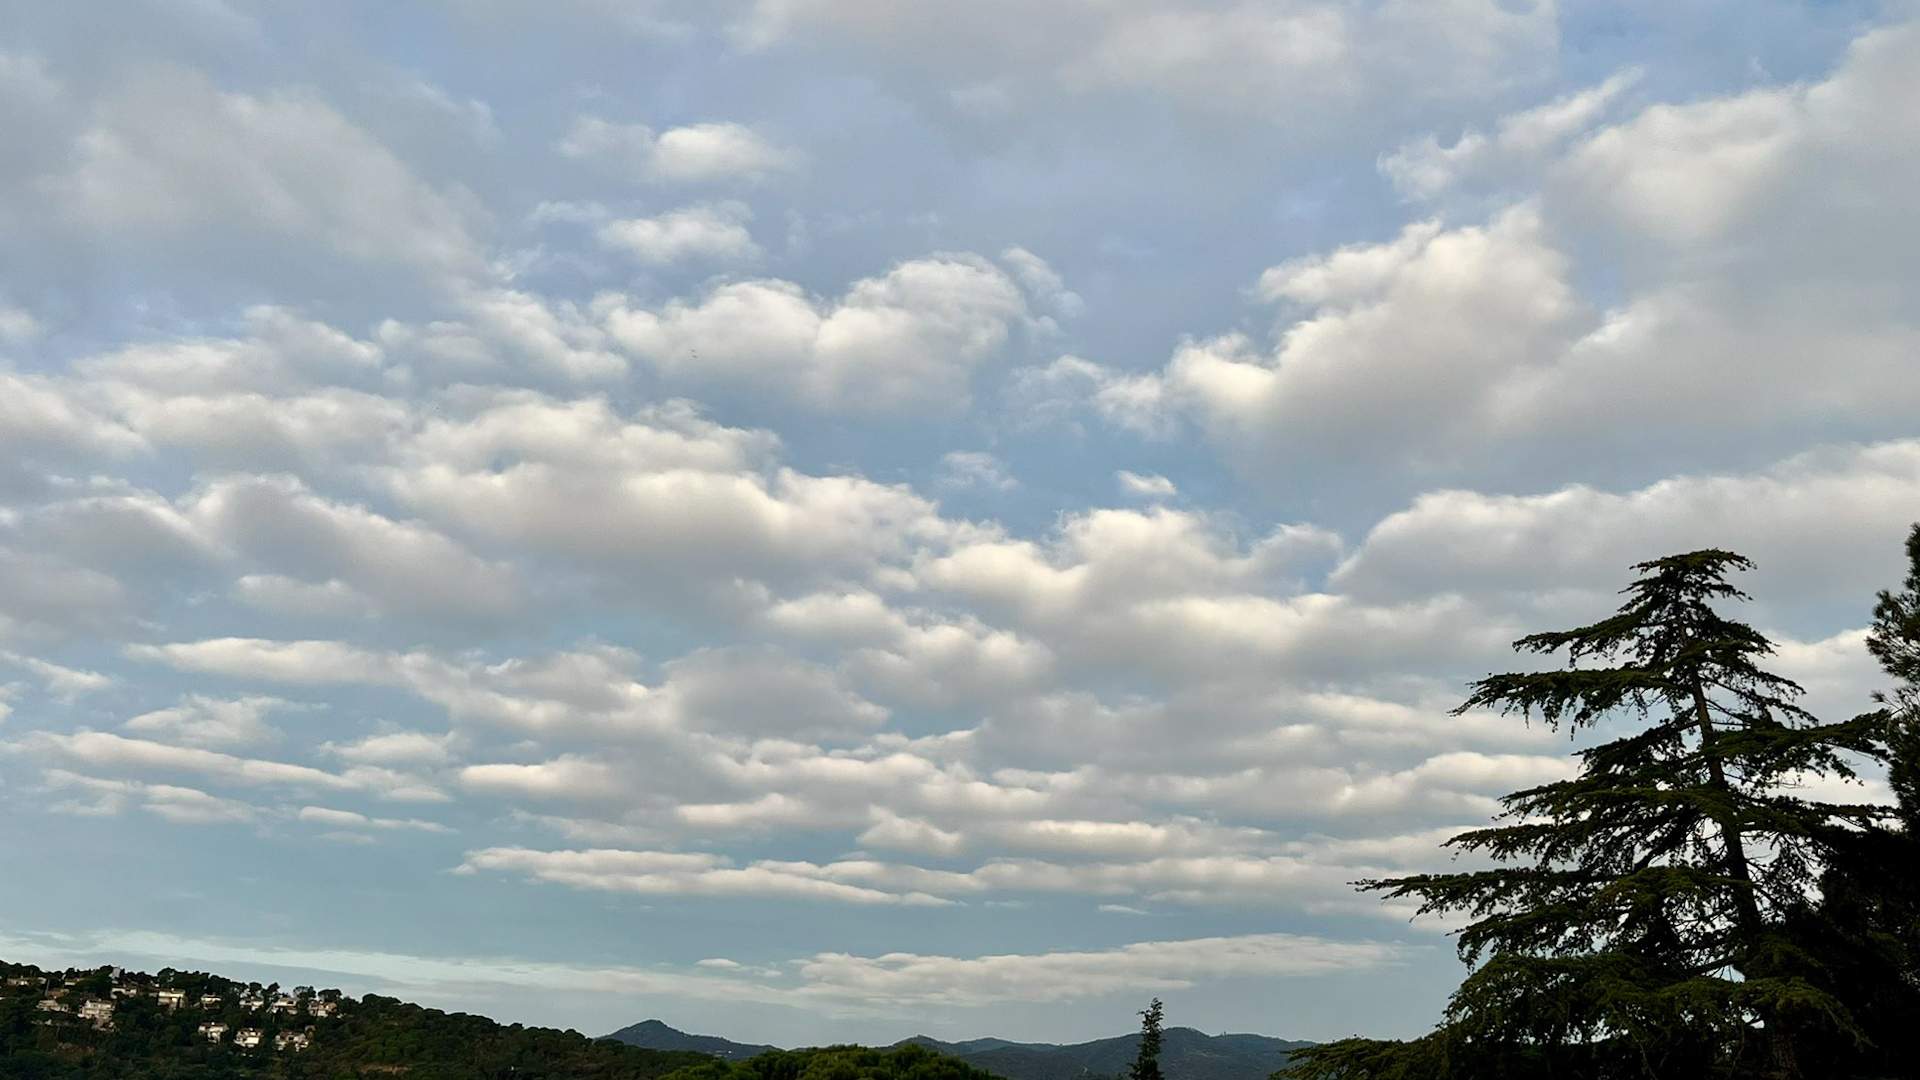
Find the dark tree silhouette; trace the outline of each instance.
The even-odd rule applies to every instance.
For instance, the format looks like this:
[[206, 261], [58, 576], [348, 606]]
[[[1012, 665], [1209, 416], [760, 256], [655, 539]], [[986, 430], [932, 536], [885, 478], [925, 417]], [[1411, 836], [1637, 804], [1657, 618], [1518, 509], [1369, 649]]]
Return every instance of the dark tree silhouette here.
[[1822, 987], [1843, 1001], [1859, 1028], [1859, 1038], [1826, 1038], [1812, 1052], [1832, 1076], [1891, 1077], [1910, 1074], [1920, 1056], [1920, 875], [1909, 869], [1920, 865], [1920, 526], [1915, 526], [1907, 542], [1909, 570], [1901, 592], [1880, 592], [1866, 646], [1894, 683], [1874, 696], [1882, 708], [1868, 718], [1883, 723], [1888, 781], [1898, 804], [1898, 828], [1866, 828], [1841, 836], [1839, 851], [1821, 877], [1818, 900], [1802, 914], [1795, 930], [1818, 960], [1814, 977]]
[[1819, 963], [1793, 931], [1824, 868], [1847, 854], [1847, 838], [1877, 827], [1887, 807], [1807, 798], [1798, 787], [1812, 777], [1853, 777], [1857, 756], [1882, 754], [1885, 720], [1871, 716], [1823, 724], [1796, 704], [1801, 687], [1760, 667], [1774, 646], [1753, 628], [1720, 614], [1715, 605], [1747, 599], [1727, 578], [1751, 563], [1730, 551], [1704, 550], [1641, 563], [1618, 612], [1589, 626], [1521, 638], [1517, 651], [1566, 657], [1565, 667], [1484, 677], [1456, 713], [1484, 707], [1538, 718], [1555, 729], [1615, 736], [1580, 753], [1576, 777], [1510, 794], [1497, 824], [1452, 838], [1450, 848], [1487, 858], [1494, 867], [1358, 883], [1393, 898], [1417, 897], [1422, 912], [1467, 916], [1457, 947], [1472, 970], [1450, 1000], [1442, 1028], [1412, 1045], [1353, 1040], [1303, 1052], [1291, 1076], [1365, 1078], [1446, 1076], [1673, 1077], [1826, 1075], [1802, 1062], [1800, 1044], [1821, 1033], [1861, 1033], [1844, 1000], [1811, 976]]
[[1142, 1021], [1140, 1043], [1136, 1057], [1128, 1072], [1128, 1080], [1163, 1080], [1159, 1062], [1162, 1045], [1163, 1004], [1158, 998], [1154, 998], [1147, 1009], [1139, 1012]]

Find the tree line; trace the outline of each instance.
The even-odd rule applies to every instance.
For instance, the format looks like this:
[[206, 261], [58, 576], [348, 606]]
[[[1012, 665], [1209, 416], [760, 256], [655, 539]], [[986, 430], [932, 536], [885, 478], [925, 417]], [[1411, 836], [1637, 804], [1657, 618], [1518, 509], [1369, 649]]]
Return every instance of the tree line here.
[[[1509, 794], [1496, 821], [1447, 841], [1473, 868], [1355, 883], [1457, 922], [1457, 952], [1470, 969], [1432, 1033], [1409, 1042], [1353, 1038], [1300, 1051], [1274, 1080], [1501, 1080], [1540, 1077], [1580, 1080], [1883, 1078], [1920, 1076], [1920, 525], [1907, 541], [1909, 572], [1901, 588], [1880, 592], [1865, 645], [1888, 680], [1862, 714], [1824, 720], [1802, 707], [1803, 687], [1771, 669], [1775, 643], [1728, 611], [1749, 598], [1732, 581], [1752, 563], [1732, 551], [1701, 550], [1640, 563], [1617, 611], [1589, 625], [1522, 637], [1514, 648], [1558, 663], [1477, 680], [1456, 713], [1488, 708], [1598, 740], [1579, 754], [1576, 776]], [[1893, 801], [1868, 799], [1857, 778], [1891, 787]]]
[[[655, 1080], [710, 1059], [695, 1052], [650, 1050], [591, 1038], [577, 1032], [499, 1024], [485, 1017], [440, 1011], [377, 995], [342, 1000], [338, 1015], [317, 1025], [311, 1046], [303, 1052], [270, 1052], [212, 1043], [196, 1029], [210, 1014], [199, 1010], [162, 1008], [149, 996], [117, 999], [112, 1028], [56, 1021], [36, 1009], [40, 994], [22, 991], [0, 995], [0, 1078], [11, 1080], [105, 1080], [138, 1077], [154, 1080], [307, 1080], [402, 1075], [412, 1080], [478, 1080], [496, 1077], [615, 1080]], [[275, 1031], [285, 1022], [304, 1029], [311, 1021], [301, 1017], [282, 1022], [269, 1013], [236, 1010], [231, 1004], [213, 1018]], [[240, 985], [210, 976], [180, 974], [166, 979], [166, 984], [232, 991]], [[106, 993], [107, 977], [103, 972], [72, 983], [77, 992]], [[33, 971], [38, 969], [8, 968], [6, 973]]]

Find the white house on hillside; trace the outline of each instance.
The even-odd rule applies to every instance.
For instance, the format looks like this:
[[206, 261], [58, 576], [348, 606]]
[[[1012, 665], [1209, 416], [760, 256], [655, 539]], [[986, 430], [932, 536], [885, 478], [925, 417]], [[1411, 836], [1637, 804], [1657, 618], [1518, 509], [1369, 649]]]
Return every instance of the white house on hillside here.
[[263, 1039], [263, 1031], [255, 1028], [242, 1028], [235, 1035], [234, 1042], [236, 1046], [243, 1048], [256, 1048], [260, 1046]]

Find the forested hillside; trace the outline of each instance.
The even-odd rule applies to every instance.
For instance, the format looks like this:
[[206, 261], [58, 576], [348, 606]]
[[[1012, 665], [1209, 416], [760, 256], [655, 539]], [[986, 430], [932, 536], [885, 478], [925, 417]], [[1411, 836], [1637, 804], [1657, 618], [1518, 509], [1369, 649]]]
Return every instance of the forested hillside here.
[[[205, 974], [165, 971], [152, 976], [110, 971], [48, 973], [27, 967], [0, 965], [0, 1077], [69, 1080], [139, 1077], [166, 1080], [269, 1077], [296, 1080], [311, 1078], [405, 1077], [409, 1080], [467, 1080], [496, 1077], [613, 1080], [651, 1080], [712, 1059], [695, 1053], [650, 1050], [588, 1038], [577, 1032], [499, 1024], [483, 1017], [443, 1012], [371, 994], [360, 1000], [306, 989], [283, 995], [278, 987], [241, 984]], [[88, 1001], [112, 1005], [110, 1019], [87, 1019], [79, 1013]], [[171, 1007], [161, 1004], [160, 990], [182, 990], [185, 1002]], [[308, 1002], [334, 1000], [331, 1015], [313, 1015]], [[260, 1046], [248, 1048], [238, 1042], [242, 1032], [259, 1032]], [[304, 1049], [293, 1048], [303, 1034], [308, 1040]], [[293, 1004], [277, 1010], [273, 1003], [284, 999]]]
[[741, 1062], [707, 1057], [703, 1063], [670, 1074], [669, 1080], [1000, 1080], [992, 1074], [920, 1045], [905, 1044], [885, 1049], [850, 1046], [839, 1046], [763, 1053]]

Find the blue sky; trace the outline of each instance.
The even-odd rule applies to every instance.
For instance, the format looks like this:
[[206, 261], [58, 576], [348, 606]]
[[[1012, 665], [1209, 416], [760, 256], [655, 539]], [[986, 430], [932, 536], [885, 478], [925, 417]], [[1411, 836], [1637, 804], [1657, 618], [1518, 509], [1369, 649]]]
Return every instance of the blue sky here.
[[1443, 932], [1344, 884], [1441, 863], [1437, 840], [1487, 818], [1499, 793], [1566, 773], [1567, 743], [1512, 719], [1446, 716], [1468, 679], [1506, 664], [1510, 638], [1604, 613], [1633, 560], [1712, 543], [1755, 557], [1750, 609], [1821, 712], [1858, 709], [1876, 683], [1860, 631], [1920, 509], [1919, 14], [1910, 4], [1090, 0], [926, 6], [873, 0], [490, 0], [416, 5], [134, 0], [0, 7], [0, 802], [0, 956], [186, 967], [325, 984], [599, 1032], [645, 1017], [756, 1041], [892, 1040], [914, 1032], [1063, 1040], [1118, 1033], [1155, 993], [1178, 1024], [1310, 1038], [1423, 1031], [1460, 973]]

